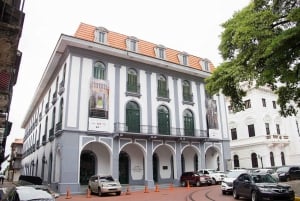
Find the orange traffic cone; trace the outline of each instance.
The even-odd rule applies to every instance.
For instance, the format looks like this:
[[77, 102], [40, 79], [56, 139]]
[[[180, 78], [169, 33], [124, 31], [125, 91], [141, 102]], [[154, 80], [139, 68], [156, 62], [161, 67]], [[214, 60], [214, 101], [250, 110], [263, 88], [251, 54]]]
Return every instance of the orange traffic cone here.
[[127, 186], [126, 195], [130, 195], [131, 194], [130, 191], [129, 185]]
[[159, 187], [157, 183], [156, 185], [155, 192], [159, 192]]
[[71, 188], [67, 187], [66, 198], [67, 199], [71, 199], [71, 196], [70, 189]]
[[187, 189], [190, 189], [190, 185], [188, 180], [187, 183]]
[[149, 193], [148, 186], [146, 184], [145, 187], [144, 193]]
[[91, 192], [89, 188], [87, 190], [87, 196], [85, 197], [90, 198], [91, 198]]
[[172, 190], [173, 190], [174, 187], [172, 183], [171, 182], [169, 189]]

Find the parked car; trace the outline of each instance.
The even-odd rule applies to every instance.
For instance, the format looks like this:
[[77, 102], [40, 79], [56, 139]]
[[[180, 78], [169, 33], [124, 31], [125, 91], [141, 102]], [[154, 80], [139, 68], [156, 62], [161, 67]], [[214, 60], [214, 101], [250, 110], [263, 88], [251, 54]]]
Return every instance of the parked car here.
[[202, 169], [197, 171], [199, 172], [197, 173], [201, 173], [203, 174], [208, 175], [212, 178], [212, 182], [213, 186], [215, 184], [220, 184], [222, 181], [225, 175], [225, 173], [217, 171], [213, 169]]
[[233, 182], [239, 175], [243, 173], [247, 173], [248, 171], [245, 169], [237, 169], [235, 170], [229, 170], [228, 173], [226, 173], [224, 178], [221, 183], [221, 188], [222, 194], [231, 193], [232, 193], [233, 186]]
[[122, 188], [120, 183], [116, 180], [110, 175], [103, 175], [105, 176], [99, 175], [93, 175], [95, 176], [91, 176], [88, 183], [88, 188], [90, 189], [91, 193], [96, 193], [100, 196], [103, 194], [114, 193], [117, 195], [121, 195]]
[[300, 166], [284, 166], [279, 168], [278, 168], [276, 172], [278, 177], [279, 181], [288, 181], [298, 179], [300, 179]]
[[189, 171], [191, 172], [186, 172], [182, 173], [181, 177], [180, 178], [180, 182], [181, 186], [189, 186], [187, 185], [196, 186], [207, 185], [211, 185], [212, 179], [208, 176], [197, 172]]
[[44, 190], [33, 188], [35, 187], [29, 186], [17, 186], [10, 188], [7, 193], [7, 194], [4, 195], [3, 201], [34, 201], [38, 200], [49, 201], [55, 201], [55, 197], [51, 194]]
[[30, 186], [36, 189], [43, 190], [49, 193], [55, 197], [56, 198], [58, 198], [60, 194], [54, 191], [47, 185], [43, 184], [43, 179], [37, 176], [24, 175], [20, 175], [19, 178], [18, 182], [15, 184], [18, 186]]
[[293, 190], [289, 185], [277, 182], [270, 174], [266, 173], [243, 173], [237, 177], [233, 182], [233, 196], [235, 199], [239, 199], [239, 197], [243, 197], [253, 200], [251, 201], [264, 200], [277, 200], [294, 201], [295, 194]]

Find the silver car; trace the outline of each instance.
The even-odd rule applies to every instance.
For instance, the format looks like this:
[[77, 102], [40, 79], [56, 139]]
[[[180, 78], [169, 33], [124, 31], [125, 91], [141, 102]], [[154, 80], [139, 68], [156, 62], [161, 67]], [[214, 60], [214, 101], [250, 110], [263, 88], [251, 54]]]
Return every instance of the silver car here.
[[113, 177], [109, 175], [103, 176], [97, 175], [93, 175], [95, 176], [91, 176], [89, 180], [88, 187], [90, 189], [91, 193], [97, 193], [100, 197], [102, 194], [115, 193], [117, 194], [115, 195], [121, 195], [122, 188], [120, 183], [119, 182], [119, 181], [113, 179]]

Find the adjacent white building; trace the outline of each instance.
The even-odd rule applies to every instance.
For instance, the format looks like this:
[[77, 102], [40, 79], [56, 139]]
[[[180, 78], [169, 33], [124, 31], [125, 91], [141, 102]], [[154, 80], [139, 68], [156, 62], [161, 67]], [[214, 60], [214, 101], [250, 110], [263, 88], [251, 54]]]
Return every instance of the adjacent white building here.
[[277, 96], [271, 90], [266, 87], [257, 88], [253, 87], [248, 90], [247, 96], [243, 99], [246, 107], [244, 111], [233, 113], [230, 106], [229, 100], [227, 101], [228, 109], [228, 121], [229, 129], [231, 134], [230, 138], [231, 140], [230, 144], [232, 164], [234, 168], [253, 168], [270, 167], [286, 165], [300, 165], [300, 116], [292, 116], [285, 118], [279, 115], [280, 107], [276, 104]]
[[208, 60], [139, 39], [135, 37], [122, 35], [103, 28], [81, 23], [74, 36], [61, 35], [50, 59], [22, 125], [26, 132], [24, 137], [22, 166], [23, 174], [40, 176], [56, 190], [64, 193], [68, 187], [74, 192], [80, 192], [80, 185], [86, 185], [89, 177], [95, 174], [110, 174], [123, 184], [152, 186], [156, 183], [177, 183], [182, 172], [206, 168], [226, 170], [230, 164], [229, 138], [227, 122], [225, 97], [221, 94], [213, 97], [208, 97], [205, 92], [204, 79], [209, 76], [214, 67], [212, 63]]

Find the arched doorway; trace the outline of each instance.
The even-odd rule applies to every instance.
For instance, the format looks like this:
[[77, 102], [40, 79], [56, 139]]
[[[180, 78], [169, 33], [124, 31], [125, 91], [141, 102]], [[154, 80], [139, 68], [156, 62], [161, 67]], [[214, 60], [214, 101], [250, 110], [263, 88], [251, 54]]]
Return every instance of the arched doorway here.
[[48, 183], [50, 184], [51, 183], [52, 173], [52, 169], [53, 157], [51, 152], [49, 159], [48, 174]]
[[156, 184], [158, 181], [158, 170], [159, 172], [158, 167], [159, 163], [158, 159], [159, 160], [157, 155], [158, 154], [154, 153], [152, 159], [153, 157], [153, 179]]
[[121, 151], [119, 155], [119, 180], [121, 184], [129, 184], [129, 157], [127, 153], [123, 151]]
[[86, 150], [82, 152], [80, 158], [80, 184], [82, 185], [86, 185], [88, 184], [88, 180], [90, 177], [91, 176], [95, 174], [96, 164], [96, 158], [95, 154], [92, 151]]

